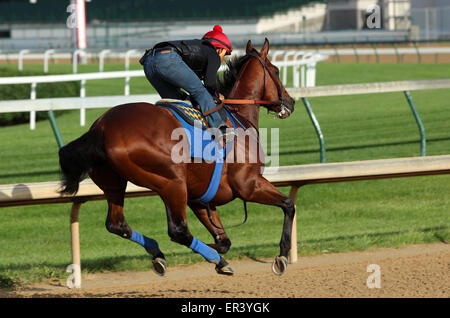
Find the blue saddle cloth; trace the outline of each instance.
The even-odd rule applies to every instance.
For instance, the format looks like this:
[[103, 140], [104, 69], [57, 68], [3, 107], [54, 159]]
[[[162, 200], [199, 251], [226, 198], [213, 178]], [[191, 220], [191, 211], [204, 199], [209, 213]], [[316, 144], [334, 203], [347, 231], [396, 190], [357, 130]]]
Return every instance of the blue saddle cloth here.
[[[221, 148], [213, 139], [213, 134], [209, 133], [207, 123], [201, 112], [188, 103], [180, 101], [159, 101], [156, 105], [170, 109], [171, 111], [178, 120], [184, 129], [190, 146], [190, 157], [203, 159], [209, 162], [214, 162], [215, 166], [211, 180], [207, 190], [203, 196], [197, 199], [189, 201], [206, 204], [211, 201], [217, 192], [220, 183], [220, 179], [224, 163], [227, 153], [226, 149], [232, 149], [234, 146], [234, 142], [229, 142], [225, 147]], [[234, 128], [237, 128], [237, 123], [244, 127], [234, 115], [224, 108], [229, 120]]]

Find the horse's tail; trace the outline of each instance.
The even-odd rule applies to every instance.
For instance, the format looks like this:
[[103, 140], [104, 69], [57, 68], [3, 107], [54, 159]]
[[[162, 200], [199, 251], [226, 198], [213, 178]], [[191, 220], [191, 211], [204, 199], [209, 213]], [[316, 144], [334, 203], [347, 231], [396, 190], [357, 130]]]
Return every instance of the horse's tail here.
[[104, 148], [103, 131], [99, 126], [91, 129], [86, 133], [77, 139], [71, 142], [59, 150], [59, 161], [62, 174], [62, 185], [63, 187], [59, 193], [76, 194], [79, 188], [79, 184], [87, 175], [92, 168], [106, 160], [106, 154]]

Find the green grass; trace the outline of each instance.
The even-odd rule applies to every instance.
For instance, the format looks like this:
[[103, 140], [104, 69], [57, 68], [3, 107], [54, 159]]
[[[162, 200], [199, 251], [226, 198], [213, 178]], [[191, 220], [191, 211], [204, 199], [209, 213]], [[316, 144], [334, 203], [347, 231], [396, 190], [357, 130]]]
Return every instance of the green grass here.
[[[331, 252], [338, 252], [450, 240], [450, 175], [315, 185], [301, 188], [297, 197], [298, 217], [298, 244], [300, 256]], [[334, 162], [414, 156], [420, 155], [419, 132], [403, 93], [380, 94], [317, 98], [311, 98], [310, 101], [323, 130], [327, 149], [327, 162]], [[2, 208], [0, 227], [0, 287], [11, 287], [45, 279], [66, 280], [65, 267], [71, 263], [69, 224], [70, 204], [46, 205]], [[48, 121], [37, 122], [36, 131], [30, 131], [27, 125], [0, 127], [0, 184], [59, 180], [57, 146]], [[104, 201], [86, 203], [82, 206], [80, 216], [82, 271], [87, 272], [130, 270], [149, 270], [150, 259], [141, 247], [107, 232], [104, 226], [107, 206]], [[446, 78], [450, 64], [342, 64], [322, 63], [317, 66], [318, 85], [416, 79]], [[227, 231], [233, 244], [226, 258], [235, 259], [246, 257], [273, 257], [279, 253], [278, 245], [282, 230], [283, 214], [280, 209], [249, 203], [249, 221], [244, 225]], [[319, 162], [319, 146], [316, 134], [302, 103], [298, 100], [294, 114], [288, 119], [281, 121], [261, 112], [261, 127], [280, 129], [280, 165], [315, 163]], [[169, 266], [202, 261], [201, 257], [186, 248], [171, 242], [168, 236], [164, 207], [159, 197], [127, 199], [125, 205], [126, 219], [132, 228], [157, 240], [167, 257]], [[426, 129], [427, 141], [427, 155], [450, 154], [450, 90], [411, 92]], [[104, 110], [87, 110], [87, 127], [79, 127], [79, 111], [64, 113], [57, 120], [65, 143], [80, 136]], [[111, 95], [123, 93], [123, 80], [87, 81], [87, 95]], [[242, 202], [235, 201], [219, 209], [225, 227], [236, 224], [243, 219]], [[211, 237], [190, 211], [187, 217], [191, 232], [204, 242], [211, 242]], [[131, 80], [131, 94], [150, 93], [154, 91], [144, 78]], [[50, 69], [55, 72], [72, 71], [68, 65], [51, 65]], [[80, 65], [80, 71], [97, 71], [98, 65]], [[105, 67], [106, 71], [122, 69], [124, 65], [110, 64]], [[25, 69], [35, 67], [40, 70], [42, 66], [25, 65]], [[289, 189], [283, 187], [282, 192], [287, 193]]]

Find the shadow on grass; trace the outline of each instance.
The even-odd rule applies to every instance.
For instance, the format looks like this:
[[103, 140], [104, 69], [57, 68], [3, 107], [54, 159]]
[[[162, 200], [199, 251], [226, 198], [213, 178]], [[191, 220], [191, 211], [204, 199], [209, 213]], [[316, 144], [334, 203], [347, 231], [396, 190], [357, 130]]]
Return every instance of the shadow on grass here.
[[42, 170], [44, 171], [26, 172], [16, 173], [0, 174], [0, 179], [3, 178], [19, 177], [34, 176], [42, 176], [49, 175], [58, 174], [61, 172], [58, 170]]

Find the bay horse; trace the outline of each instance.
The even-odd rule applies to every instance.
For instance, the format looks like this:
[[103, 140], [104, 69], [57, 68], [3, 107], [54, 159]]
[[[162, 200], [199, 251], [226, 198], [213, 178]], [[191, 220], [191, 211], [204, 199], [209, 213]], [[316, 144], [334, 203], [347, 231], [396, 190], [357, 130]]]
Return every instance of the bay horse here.
[[[132, 230], [125, 220], [123, 207], [127, 181], [155, 191], [165, 203], [169, 236], [171, 240], [187, 247], [200, 254], [209, 262], [215, 264], [217, 273], [232, 276], [233, 271], [221, 254], [225, 254], [229, 250], [231, 243], [220, 220], [217, 208], [237, 198], [245, 201], [280, 207], [284, 213], [284, 219], [279, 256], [275, 258], [272, 268], [275, 273], [280, 275], [285, 272], [291, 243], [292, 224], [295, 210], [293, 201], [282, 193], [262, 176], [263, 162], [258, 158], [257, 162], [224, 162], [218, 190], [208, 208], [190, 199], [200, 197], [207, 188], [214, 168], [214, 164], [203, 161], [199, 163], [174, 163], [171, 157], [171, 150], [177, 141], [171, 139], [171, 132], [182, 126], [169, 109], [143, 102], [118, 105], [108, 110], [93, 123], [88, 132], [60, 149], [59, 158], [62, 177], [61, 193], [74, 194], [78, 191], [79, 183], [88, 175], [104, 193], [108, 204], [108, 211], [105, 224], [108, 231], [142, 245], [152, 257], [152, 268], [158, 275], [164, 275], [167, 266], [165, 258], [156, 241]], [[270, 43], [266, 39], [259, 53], [248, 40], [245, 55], [228, 62], [229, 69], [219, 83], [219, 88], [237, 117], [257, 130], [260, 106], [277, 113], [279, 118], [286, 118], [293, 112], [295, 102], [286, 91], [279, 79], [279, 70], [267, 58]], [[185, 215], [188, 205], [214, 238], [214, 244], [206, 244], [191, 235]], [[246, 155], [250, 151], [247, 146]]]

